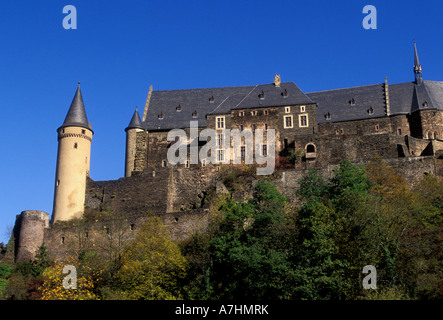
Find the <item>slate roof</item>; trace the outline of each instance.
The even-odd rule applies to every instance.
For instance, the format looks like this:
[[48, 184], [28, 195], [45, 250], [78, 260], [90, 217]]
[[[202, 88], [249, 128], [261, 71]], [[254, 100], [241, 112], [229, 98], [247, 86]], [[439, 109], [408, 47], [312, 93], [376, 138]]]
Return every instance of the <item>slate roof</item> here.
[[91, 130], [90, 128], [85, 109], [79, 84], [66, 117], [62, 125], [59, 129], [66, 127], [71, 127], [73, 126], [78, 127], [82, 127]]
[[[386, 116], [386, 107], [384, 83], [371, 85], [307, 93], [308, 96], [318, 105], [317, 112], [317, 123], [335, 122], [357, 120]], [[438, 109], [443, 110], [443, 82], [431, 81], [424, 80], [420, 83], [410, 82], [389, 85], [390, 115], [406, 114], [423, 109]], [[330, 116], [329, 120], [325, 119], [328, 112]], [[354, 98], [354, 104], [349, 103]], [[368, 111], [372, 109], [372, 114]]]
[[143, 128], [139, 113], [138, 112], [137, 107], [130, 122], [128, 126], [125, 130], [126, 132], [128, 129]]
[[[386, 115], [385, 107], [384, 84], [374, 84], [376, 85], [371, 85], [356, 87], [308, 93], [307, 95], [314, 101], [317, 103], [317, 119], [318, 123], [345, 121], [351, 120], [364, 119], [370, 117], [380, 117]], [[330, 113], [330, 120], [326, 120], [326, 114]], [[371, 116], [370, 112], [371, 107], [373, 113]], [[354, 103], [351, 103], [352, 99]]]
[[[278, 88], [273, 84], [266, 84], [251, 86], [225, 87], [194, 89], [153, 91], [145, 122], [138, 123], [140, 116], [135, 113], [127, 129], [133, 127], [141, 127], [148, 130], [164, 130], [189, 127], [189, 122], [197, 119], [199, 127], [206, 127], [206, 116], [210, 114], [228, 114], [231, 110], [317, 103], [317, 122], [321, 123], [359, 120], [386, 116], [385, 83], [307, 93], [303, 93], [294, 82], [283, 82]], [[438, 109], [443, 110], [443, 82], [423, 80], [419, 82], [408, 82], [396, 84], [389, 84], [390, 108], [390, 115], [406, 114], [423, 109]], [[287, 96], [283, 95], [286, 89]], [[325, 118], [328, 113], [330, 118]], [[260, 99], [262, 92], [264, 97]]]
[[[286, 82], [277, 87], [273, 84], [266, 84], [251, 86], [225, 87], [196, 89], [153, 91], [151, 97], [146, 118], [142, 124], [144, 129], [151, 130], [160, 130], [189, 127], [189, 122], [193, 120], [198, 120], [199, 127], [204, 127], [207, 125], [206, 120], [206, 115], [211, 114], [226, 114], [235, 109], [244, 109], [266, 107], [305, 104], [314, 103], [311, 99], [299, 89], [297, 85], [292, 82]], [[258, 96], [263, 92], [263, 100]]]

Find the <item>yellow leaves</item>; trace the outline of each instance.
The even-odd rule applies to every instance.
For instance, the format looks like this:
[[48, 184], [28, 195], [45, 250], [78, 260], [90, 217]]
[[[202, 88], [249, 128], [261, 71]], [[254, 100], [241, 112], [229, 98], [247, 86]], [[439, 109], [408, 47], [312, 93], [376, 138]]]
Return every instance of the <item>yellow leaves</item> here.
[[[54, 266], [46, 268], [43, 273], [44, 282], [40, 290], [42, 290], [42, 300], [94, 300], [99, 299], [93, 291], [96, 286], [95, 284], [99, 281], [103, 270], [93, 270], [89, 267], [81, 264], [78, 260], [70, 256], [69, 258], [57, 261]], [[77, 275], [76, 281], [77, 289], [65, 289], [63, 285], [63, 280], [68, 274], [63, 274], [63, 268], [67, 265], [71, 265], [76, 267]]]
[[146, 223], [142, 226], [134, 241], [127, 245], [123, 253], [121, 259], [122, 266], [117, 274], [117, 278], [126, 286], [126, 292], [131, 299], [172, 299], [179, 296], [179, 280], [185, 276], [185, 268], [186, 260], [182, 255], [178, 246], [170, 240], [168, 231], [159, 218], [149, 218]]

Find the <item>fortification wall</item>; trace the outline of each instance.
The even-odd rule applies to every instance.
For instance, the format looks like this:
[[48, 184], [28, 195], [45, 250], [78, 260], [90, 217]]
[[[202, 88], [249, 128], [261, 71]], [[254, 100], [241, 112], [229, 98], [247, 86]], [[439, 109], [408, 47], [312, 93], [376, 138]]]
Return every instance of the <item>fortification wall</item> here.
[[52, 259], [62, 258], [66, 256], [76, 256], [79, 252], [92, 250], [106, 257], [116, 257], [123, 249], [126, 244], [133, 239], [143, 224], [150, 217], [160, 217], [165, 226], [170, 230], [172, 239], [179, 241], [185, 239], [198, 230], [205, 231], [209, 220], [209, 213], [207, 209], [200, 208], [195, 210], [171, 213], [153, 214], [124, 215], [119, 219], [90, 221], [86, 222], [79, 222], [56, 224], [50, 228], [45, 230], [44, 237], [44, 241]]
[[217, 171], [215, 166], [211, 165], [203, 167], [200, 164], [192, 165], [188, 168], [181, 164], [172, 166], [168, 164], [166, 167], [146, 168], [142, 173], [134, 174], [130, 177], [109, 181], [94, 181], [88, 178], [86, 194], [85, 209], [104, 210], [111, 208], [116, 212], [124, 212], [130, 215], [134, 215], [146, 213], [159, 213], [183, 211], [199, 207], [206, 192], [212, 183]]

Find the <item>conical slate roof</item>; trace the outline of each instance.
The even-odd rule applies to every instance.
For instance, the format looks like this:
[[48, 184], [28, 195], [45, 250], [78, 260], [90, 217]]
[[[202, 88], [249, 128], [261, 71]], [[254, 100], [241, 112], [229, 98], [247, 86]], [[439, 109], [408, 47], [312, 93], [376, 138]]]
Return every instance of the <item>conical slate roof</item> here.
[[79, 85], [76, 92], [66, 117], [63, 124], [59, 129], [66, 127], [82, 127], [91, 130], [89, 124], [86, 113], [84, 105], [80, 88], [80, 85]]
[[141, 119], [138, 112], [137, 107], [130, 122], [128, 126], [125, 130], [126, 131], [130, 129], [134, 129], [136, 128], [143, 129]]

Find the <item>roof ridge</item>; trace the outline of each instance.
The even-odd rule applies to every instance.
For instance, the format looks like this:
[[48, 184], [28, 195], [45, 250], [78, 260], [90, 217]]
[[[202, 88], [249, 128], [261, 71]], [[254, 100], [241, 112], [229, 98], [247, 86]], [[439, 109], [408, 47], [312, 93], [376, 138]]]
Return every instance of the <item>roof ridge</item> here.
[[[249, 85], [239, 86], [228, 86], [216, 87], [196, 88], [175, 89], [163, 90], [155, 90], [152, 92], [162, 92], [181, 91], [185, 91], [204, 90], [218, 89], [222, 89], [243, 88], [250, 88], [254, 87], [255, 88], [259, 86], [271, 85], [274, 86], [274, 84], [270, 83], [266, 83], [264, 84]], [[289, 84], [294, 83], [295, 86], [295, 83], [291, 81], [287, 81], [289, 82], [282, 82], [280, 85], [280, 87], [285, 84]]]
[[[350, 89], [365, 87], [376, 86], [380, 85], [384, 85], [384, 83], [377, 83], [375, 84], [365, 85], [357, 86], [342, 88], [332, 89], [316, 91], [309, 92], [305, 93], [308, 95], [308, 94], [324, 92], [331, 91], [343, 90]], [[391, 87], [391, 84], [390, 85]]]

